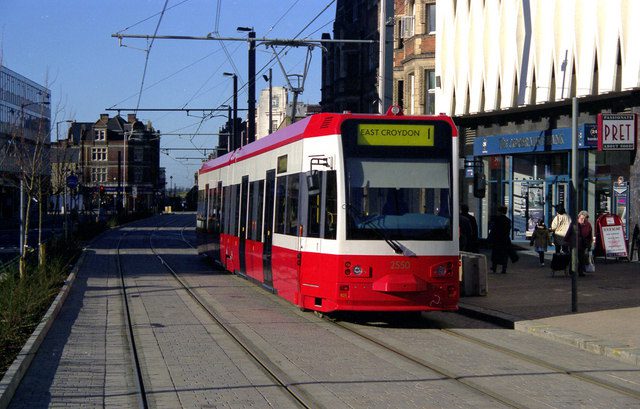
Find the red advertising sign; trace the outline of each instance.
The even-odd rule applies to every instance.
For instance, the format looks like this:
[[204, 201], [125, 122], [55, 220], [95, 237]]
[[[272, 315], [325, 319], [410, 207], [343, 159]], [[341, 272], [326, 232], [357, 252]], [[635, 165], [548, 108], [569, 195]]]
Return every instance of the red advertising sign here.
[[627, 114], [598, 114], [597, 118], [598, 140], [598, 150], [635, 150], [636, 144], [637, 114], [633, 113]]
[[600, 237], [596, 240], [599, 242], [606, 257], [628, 257], [627, 245], [622, 222], [618, 215], [610, 214], [602, 214], [596, 221], [597, 232]]

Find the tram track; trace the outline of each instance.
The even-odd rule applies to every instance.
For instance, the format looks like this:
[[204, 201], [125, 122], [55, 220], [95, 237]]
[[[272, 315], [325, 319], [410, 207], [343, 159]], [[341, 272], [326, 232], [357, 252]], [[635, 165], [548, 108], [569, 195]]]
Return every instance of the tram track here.
[[142, 369], [135, 338], [133, 325], [131, 317], [131, 311], [128, 300], [127, 291], [127, 287], [122, 266], [122, 259], [120, 251], [122, 242], [129, 232], [124, 232], [120, 237], [117, 243], [116, 252], [116, 263], [122, 291], [124, 307], [124, 315], [126, 330], [128, 344], [132, 357], [135, 383], [136, 383], [138, 406], [145, 409], [149, 408], [144, 380], [142, 373]]
[[587, 375], [553, 363], [507, 348], [455, 330], [450, 329], [440, 328], [441, 332], [453, 336], [466, 342], [472, 343], [501, 353], [520, 360], [554, 371], [603, 388], [635, 398], [640, 400], [640, 391], [628, 388], [598, 379], [592, 376]]
[[[314, 408], [322, 406], [304, 391], [297, 387], [295, 380], [291, 379], [257, 347], [244, 335], [237, 329], [232, 326], [225, 323], [223, 318], [206, 303], [177, 272], [171, 265], [166, 258], [161, 255], [153, 244], [154, 235], [159, 231], [162, 225], [149, 233], [149, 247], [153, 253], [178, 284], [181, 289], [194, 301], [211, 320], [215, 324], [238, 346], [244, 351], [251, 360], [259, 366], [268, 377], [290, 397], [297, 406], [305, 408]], [[191, 225], [184, 225], [180, 231], [180, 235], [179, 240], [183, 241], [191, 248], [196, 248], [184, 237], [184, 230]], [[170, 220], [167, 225], [171, 223]]]
[[[287, 386], [291, 384], [295, 381], [286, 378], [278, 368], [267, 358], [263, 357], [260, 353], [250, 349], [250, 344], [242, 334], [234, 328], [226, 325], [189, 287], [189, 285], [181, 279], [177, 273], [155, 250], [151, 244], [153, 233], [150, 236], [150, 246], [152, 250], [171, 274], [180, 284], [185, 290], [207, 313], [220, 326], [249, 354], [273, 377], [273, 379], [293, 395], [300, 404], [308, 408], [319, 406], [311, 402], [306, 403], [304, 398], [298, 396], [299, 391], [292, 391], [293, 387]], [[419, 358], [411, 356], [368, 336], [356, 332], [352, 329], [344, 326], [334, 320], [328, 319], [326, 320], [350, 332], [367, 339], [371, 342], [387, 350], [395, 353], [412, 362], [437, 373], [446, 378], [462, 383], [466, 387], [494, 399], [508, 407], [519, 408], [523, 406], [508, 398], [495, 393], [485, 388], [480, 388], [471, 382], [461, 379], [451, 372], [444, 368], [429, 364]], [[184, 226], [181, 230], [180, 235], [182, 241], [192, 248], [194, 247], [184, 236], [184, 229], [188, 226]], [[326, 319], [327, 317], [322, 314], [315, 314], [320, 317]]]
[[[151, 251], [178, 284], [179, 288], [203, 311], [213, 324], [217, 326], [257, 364], [273, 383], [290, 397], [295, 406], [306, 407], [319, 407], [324, 406], [314, 400], [314, 396], [302, 383], [293, 379], [290, 373], [276, 361], [271, 358], [266, 350], [261, 349], [241, 327], [228, 323], [229, 319], [210, 302], [198, 292], [198, 287], [190, 286], [189, 278], [181, 275], [174, 267], [170, 258], [164, 256], [163, 251], [153, 246], [163, 239], [181, 241], [191, 248], [195, 248], [186, 237], [186, 231], [191, 225], [179, 226], [179, 233], [175, 230], [170, 234], [161, 235], [161, 226], [148, 231], [148, 245]], [[337, 331], [345, 331], [368, 341], [373, 348], [379, 348], [385, 354], [392, 354], [407, 362], [440, 375], [444, 379], [458, 384], [473, 394], [486, 397], [507, 407], [521, 408], [530, 406], [502, 390], [497, 390], [486, 384], [482, 385], [483, 377], [472, 376], [450, 367], [442, 362], [435, 363], [412, 348], [409, 344], [392, 337], [387, 338], [384, 334], [376, 334], [359, 329], [357, 324], [330, 318], [326, 321], [337, 327]], [[526, 362], [529, 366], [533, 365], [544, 370], [533, 370], [532, 374], [545, 375], [558, 375], [570, 377], [577, 381], [598, 387], [636, 399], [640, 399], [640, 392], [619, 384], [609, 383], [578, 370], [564, 367], [560, 364], [544, 360], [464, 332], [442, 326], [437, 333], [445, 340], [450, 337], [462, 342], [470, 343], [483, 349], [488, 349], [506, 356], [505, 362]], [[165, 226], [176, 222], [170, 219]]]
[[[640, 391], [604, 381], [595, 377], [526, 354], [452, 329], [438, 328], [442, 334], [503, 354], [517, 360], [538, 366], [554, 373], [568, 376], [577, 380], [640, 400]], [[342, 322], [327, 316], [321, 316], [327, 321], [338, 327], [366, 340], [395, 354], [404, 359], [433, 371], [453, 381], [458, 382], [475, 391], [490, 397], [510, 407], [520, 408], [524, 406], [507, 397], [493, 391], [448, 369], [416, 356], [401, 347], [391, 345], [389, 341], [378, 338], [358, 329], [356, 324]]]

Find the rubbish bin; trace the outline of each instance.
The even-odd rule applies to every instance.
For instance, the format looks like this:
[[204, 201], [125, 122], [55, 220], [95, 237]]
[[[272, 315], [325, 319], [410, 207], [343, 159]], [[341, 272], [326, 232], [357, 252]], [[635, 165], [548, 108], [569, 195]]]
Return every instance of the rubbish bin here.
[[461, 293], [462, 296], [486, 296], [488, 291], [487, 275], [488, 271], [486, 256], [482, 254], [465, 252], [460, 252], [462, 263], [462, 270]]

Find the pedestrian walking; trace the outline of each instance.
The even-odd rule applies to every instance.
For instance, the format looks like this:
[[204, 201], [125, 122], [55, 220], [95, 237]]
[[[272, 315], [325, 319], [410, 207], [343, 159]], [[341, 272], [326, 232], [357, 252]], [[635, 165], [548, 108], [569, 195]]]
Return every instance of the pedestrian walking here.
[[[507, 210], [506, 206], [500, 206], [498, 209], [498, 214], [492, 218], [490, 222], [488, 240], [492, 248], [491, 259], [492, 265], [491, 270], [495, 273], [497, 269], [497, 264], [502, 266], [501, 274], [506, 274], [508, 261], [512, 255], [513, 251], [510, 237], [511, 233], [511, 220], [506, 216]], [[511, 260], [515, 263], [515, 258]]]
[[550, 244], [549, 231], [543, 220], [539, 220], [537, 223], [532, 235], [530, 243], [531, 246], [535, 246], [535, 250], [539, 256], [540, 267], [544, 267], [544, 256], [549, 244]]
[[469, 209], [468, 205], [464, 203], [460, 205], [460, 217], [463, 217], [467, 219], [469, 223], [468, 227], [470, 227], [470, 232], [467, 238], [466, 243], [467, 251], [477, 253], [479, 249], [478, 242], [478, 227], [476, 219], [473, 215], [469, 213]]
[[[578, 213], [577, 221], [578, 233], [577, 247], [578, 259], [578, 272], [579, 276], [585, 276], [585, 266], [590, 262], [589, 254], [593, 241], [593, 231], [592, 226], [589, 221], [589, 216], [587, 211], [583, 210]], [[565, 240], [571, 248], [575, 248], [576, 244], [574, 224], [573, 221], [568, 230]]]
[[565, 237], [571, 223], [571, 219], [566, 213], [565, 209], [563, 205], [556, 205], [556, 214], [551, 223], [550, 230], [553, 234], [553, 240], [555, 248], [555, 253], [557, 254], [561, 252], [568, 253], [569, 247], [565, 241]]

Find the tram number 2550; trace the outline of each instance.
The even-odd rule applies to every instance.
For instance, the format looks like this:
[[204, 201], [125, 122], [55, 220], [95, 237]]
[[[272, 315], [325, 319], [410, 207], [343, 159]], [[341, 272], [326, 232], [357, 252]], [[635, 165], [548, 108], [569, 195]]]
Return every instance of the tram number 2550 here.
[[410, 269], [411, 265], [410, 261], [392, 261], [391, 260], [390, 265], [391, 270], [399, 270]]

